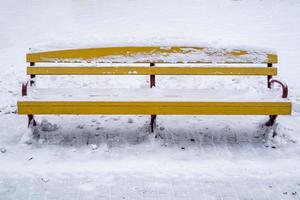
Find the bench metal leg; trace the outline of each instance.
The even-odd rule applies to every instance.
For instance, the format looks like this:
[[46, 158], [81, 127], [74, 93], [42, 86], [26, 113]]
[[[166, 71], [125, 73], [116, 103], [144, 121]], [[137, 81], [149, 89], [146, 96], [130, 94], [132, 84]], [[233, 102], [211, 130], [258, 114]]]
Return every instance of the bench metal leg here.
[[27, 115], [28, 117], [28, 127], [29, 129], [30, 125], [35, 126], [37, 125], [35, 119], [34, 120], [34, 115]]
[[153, 133], [155, 128], [156, 122], [156, 115], [151, 115], [151, 123], [150, 121], [151, 129], [151, 133]]
[[[32, 124], [32, 126], [36, 126], [37, 125], [35, 119], [34, 120], [34, 115], [27, 115], [28, 119], [28, 129]], [[27, 82], [26, 84], [22, 84], [22, 96], [27, 96], [27, 93], [28, 83], [32, 84], [30, 83], [32, 82]]]
[[269, 118], [269, 120], [264, 124], [269, 127], [273, 130], [272, 133], [273, 133], [272, 135], [273, 139], [277, 134], [277, 132], [276, 128], [277, 130], [276, 126], [277, 127], [275, 123], [276, 121], [277, 115], [270, 115]]
[[278, 115], [271, 115], [270, 114], [269, 119], [265, 124], [267, 126], [273, 126], [276, 120], [277, 116]]
[[36, 122], [34, 118], [34, 115], [28, 115], [28, 128], [30, 128], [32, 132], [32, 139], [36, 140], [37, 142], [40, 138], [40, 132]]

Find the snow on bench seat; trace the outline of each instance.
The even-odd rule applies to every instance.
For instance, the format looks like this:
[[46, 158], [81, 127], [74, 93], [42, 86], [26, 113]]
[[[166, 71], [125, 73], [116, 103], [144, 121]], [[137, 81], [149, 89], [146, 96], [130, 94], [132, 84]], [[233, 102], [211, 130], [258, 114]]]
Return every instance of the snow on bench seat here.
[[290, 102], [281, 98], [279, 94], [273, 91], [269, 90], [264, 91], [264, 93], [250, 92], [247, 90], [227, 90], [196, 89], [181, 89], [183, 90], [171, 89], [146, 88], [144, 89], [35, 89], [30, 91], [29, 96], [24, 97], [21, 101], [18, 102], [19, 114], [163, 114], [172, 114], [185, 115], [194, 114], [233, 115], [262, 115], [289, 114], [291, 109]]
[[255, 102], [270, 101], [288, 101], [280, 97], [280, 92], [272, 90], [266, 89], [261, 92], [253, 91], [249, 91], [249, 89], [240, 90], [218, 89], [168, 89], [152, 88], [108, 89], [90, 89], [54, 88], [35, 88], [30, 90], [28, 96], [23, 97], [21, 101], [51, 101], [49, 100], [58, 101], [176, 101], [187, 101], [191, 102], [204, 101], [251, 101]]

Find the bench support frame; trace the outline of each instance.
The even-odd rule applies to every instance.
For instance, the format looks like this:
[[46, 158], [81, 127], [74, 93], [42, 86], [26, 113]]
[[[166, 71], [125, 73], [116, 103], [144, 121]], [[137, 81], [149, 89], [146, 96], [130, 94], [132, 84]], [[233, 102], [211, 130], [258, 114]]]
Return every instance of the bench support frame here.
[[[267, 75], [267, 87], [271, 89], [273, 83], [277, 83], [281, 85], [282, 89], [282, 98], [287, 98], [288, 94], [288, 89], [287, 85], [283, 83], [278, 80], [272, 79], [272, 74], [269, 73], [269, 75]], [[29, 73], [30, 77], [29, 81], [25, 84], [22, 85], [22, 96], [26, 96], [28, 92], [27, 88], [30, 86], [34, 86], [36, 82], [35, 77], [36, 79], [36, 75], [40, 75], [38, 71], [31, 73]], [[154, 132], [156, 124], [157, 113], [153, 114], [151, 112], [150, 124], [151, 132]], [[278, 115], [269, 115], [269, 120], [264, 125], [272, 127], [275, 123], [277, 116]], [[152, 71], [151, 70], [150, 77], [150, 88], [152, 88], [156, 86], [156, 82], [155, 78], [156, 72]], [[36, 126], [37, 124], [34, 118], [34, 114], [28, 114], [28, 127], [32, 126]], [[272, 60], [269, 59], [267, 63], [267, 67], [273, 69], [273, 65]], [[30, 66], [33, 67], [35, 66], [35, 62], [39, 62], [38, 61], [32, 60], [28, 60], [28, 57], [26, 61], [30, 62]], [[151, 62], [150, 64], [150, 68], [153, 67], [155, 68], [155, 63]], [[274, 63], [277, 63], [277, 55], [274, 61]], [[273, 70], [277, 70], [276, 68]], [[223, 74], [226, 75], [228, 74]], [[258, 74], [261, 75], [263, 74]]]
[[[271, 88], [271, 86], [275, 83], [279, 83], [277, 84], [281, 85], [282, 89], [282, 98], [287, 98], [288, 94], [288, 86], [282, 82], [278, 80], [274, 79], [269, 79], [269, 75], [268, 77], [268, 87]], [[275, 124], [276, 120], [276, 118], [279, 116], [277, 115], [271, 115], [270, 114], [269, 119], [265, 124], [267, 126], [271, 127]], [[277, 136], [276, 135], [276, 132], [274, 132], [273, 137]]]
[[[151, 115], [150, 125], [151, 127], [150, 126], [151, 130], [150, 129], [151, 133], [153, 133], [156, 125], [156, 117], [158, 116], [154, 115]], [[155, 87], [156, 85], [155, 75], [150, 75], [150, 88]], [[150, 63], [150, 67], [155, 67], [155, 63]]]
[[[30, 77], [30, 86], [36, 85], [35, 84], [35, 79], [36, 75], [35, 74], [31, 74]], [[34, 66], [36, 64], [34, 62], [30, 62], [30, 66]]]
[[[270, 76], [269, 74], [267, 77], [267, 87], [270, 88], [271, 88], [271, 82], [270, 82], [272, 78], [271, 74]], [[267, 67], [268, 66], [269, 67], [273, 67], [272, 63], [268, 63]]]
[[34, 115], [27, 115], [28, 117], [28, 129], [32, 124], [32, 126], [36, 126], [37, 124], [34, 118]]
[[269, 119], [265, 124], [265, 125], [271, 127], [269, 126], [273, 126], [275, 122], [278, 115], [269, 115]]
[[22, 84], [22, 91], [21, 89], [22, 96], [27, 96], [27, 91], [28, 83], [30, 82], [25, 83], [27, 84]]
[[[22, 96], [27, 96], [28, 91], [27, 87], [28, 89], [28, 83], [30, 86], [34, 86], [35, 84], [35, 79], [36, 75], [32, 74], [30, 75], [30, 79], [26, 84], [22, 84]], [[31, 126], [35, 127], [37, 124], [34, 118], [34, 115], [29, 114], [28, 116], [27, 114], [28, 120], [28, 129]], [[34, 62], [30, 62], [30, 66], [34, 66], [35, 64]]]

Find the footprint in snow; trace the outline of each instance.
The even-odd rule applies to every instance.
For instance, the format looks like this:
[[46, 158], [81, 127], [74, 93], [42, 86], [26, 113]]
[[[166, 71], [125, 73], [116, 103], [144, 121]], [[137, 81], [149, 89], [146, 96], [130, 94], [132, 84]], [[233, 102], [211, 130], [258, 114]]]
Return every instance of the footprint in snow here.
[[4, 148], [0, 148], [0, 152], [2, 153], [6, 153], [7, 150]]
[[77, 128], [80, 129], [84, 129], [84, 126], [82, 125], [78, 125]]

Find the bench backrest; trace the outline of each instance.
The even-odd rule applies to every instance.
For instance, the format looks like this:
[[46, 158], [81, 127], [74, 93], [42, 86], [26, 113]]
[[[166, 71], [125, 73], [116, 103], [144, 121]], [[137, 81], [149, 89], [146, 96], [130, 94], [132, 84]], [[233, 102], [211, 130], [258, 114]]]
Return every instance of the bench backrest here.
[[[27, 70], [27, 75], [257, 75], [268, 76], [277, 75], [277, 69], [271, 66], [277, 63], [277, 54], [259, 50], [235, 49], [230, 49], [206, 47], [168, 47], [148, 46], [146, 47], [116, 47], [64, 50], [30, 53], [27, 54], [27, 62], [31, 63]], [[90, 66], [66, 66], [65, 63], [88, 63]], [[55, 63], [51, 66], [36, 66], [36, 63]], [[251, 64], [260, 64], [265, 66], [254, 66]], [[99, 64], [106, 64], [106, 66], [99, 66]]]

